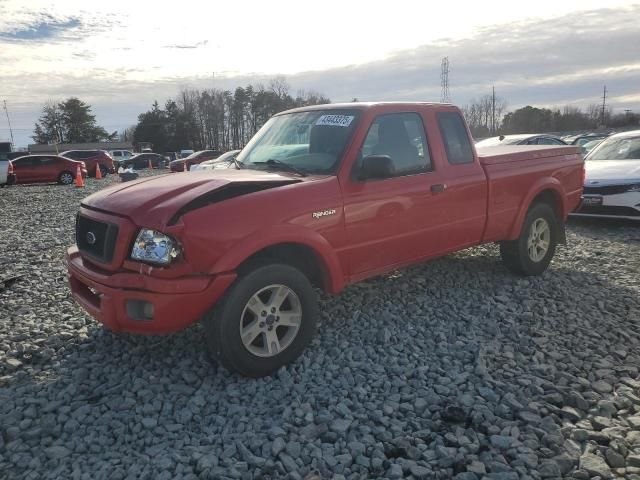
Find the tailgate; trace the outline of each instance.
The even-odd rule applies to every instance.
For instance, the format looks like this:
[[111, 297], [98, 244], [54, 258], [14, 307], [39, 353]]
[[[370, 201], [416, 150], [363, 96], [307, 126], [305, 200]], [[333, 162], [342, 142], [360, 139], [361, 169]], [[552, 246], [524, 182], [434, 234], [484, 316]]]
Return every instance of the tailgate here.
[[535, 159], [541, 159], [565, 156], [567, 160], [571, 160], [575, 159], [575, 155], [581, 154], [582, 150], [579, 146], [527, 145], [503, 145], [491, 147], [478, 148], [477, 151], [480, 163], [484, 165], [490, 165], [510, 163], [525, 161]]

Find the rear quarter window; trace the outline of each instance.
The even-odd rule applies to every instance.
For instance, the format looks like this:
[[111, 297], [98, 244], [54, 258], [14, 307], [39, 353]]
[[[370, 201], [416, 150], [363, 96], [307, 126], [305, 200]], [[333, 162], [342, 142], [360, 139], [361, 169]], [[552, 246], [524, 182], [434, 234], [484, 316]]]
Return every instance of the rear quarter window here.
[[439, 127], [443, 140], [449, 164], [464, 164], [473, 163], [474, 159], [470, 141], [464, 121], [458, 113], [452, 112], [439, 112], [437, 116]]

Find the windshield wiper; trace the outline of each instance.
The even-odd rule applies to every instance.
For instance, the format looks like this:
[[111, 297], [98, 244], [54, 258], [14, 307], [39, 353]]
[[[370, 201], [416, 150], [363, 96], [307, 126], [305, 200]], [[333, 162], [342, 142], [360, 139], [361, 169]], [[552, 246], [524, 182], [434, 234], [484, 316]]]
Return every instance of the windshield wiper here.
[[239, 162], [237, 158], [237, 156], [233, 156], [232, 159], [233, 162], [237, 170], [238, 169], [242, 169], [243, 167], [243, 166], [242, 162]]
[[299, 168], [277, 159], [270, 159], [265, 162], [254, 162], [253, 165], [265, 165], [275, 167], [280, 167], [285, 170], [296, 173], [305, 177], [309, 174], [303, 170]]

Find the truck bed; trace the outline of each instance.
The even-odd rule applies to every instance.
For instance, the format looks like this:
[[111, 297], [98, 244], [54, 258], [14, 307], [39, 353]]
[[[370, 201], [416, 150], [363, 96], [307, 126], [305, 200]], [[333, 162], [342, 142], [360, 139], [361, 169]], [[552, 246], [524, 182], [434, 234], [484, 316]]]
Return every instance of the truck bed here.
[[566, 198], [564, 210], [558, 213], [563, 222], [572, 208], [578, 204], [582, 191], [582, 169], [576, 167], [583, 162], [580, 147], [571, 146], [514, 145], [481, 148], [477, 150], [480, 163], [485, 171], [488, 183], [487, 223], [483, 240], [485, 242], [512, 239], [517, 236], [517, 225], [522, 221], [519, 217], [532, 200], [525, 193], [535, 189], [538, 183], [552, 178], [560, 194], [559, 198]]
[[491, 165], [517, 162], [534, 159], [541, 159], [564, 156], [568, 156], [572, 159], [574, 155], [581, 154], [581, 148], [577, 146], [533, 145], [502, 145], [504, 146], [487, 147], [478, 149], [477, 152], [481, 165]]

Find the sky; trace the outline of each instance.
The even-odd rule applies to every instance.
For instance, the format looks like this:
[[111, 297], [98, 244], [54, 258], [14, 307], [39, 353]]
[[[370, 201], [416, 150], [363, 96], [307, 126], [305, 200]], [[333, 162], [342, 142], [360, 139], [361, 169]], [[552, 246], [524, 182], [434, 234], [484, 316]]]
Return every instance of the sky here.
[[[0, 102], [6, 100], [17, 148], [27, 146], [44, 103], [76, 96], [93, 106], [98, 123], [110, 131], [128, 128], [156, 99], [161, 104], [184, 88], [228, 88], [267, 81], [277, 75], [284, 75], [293, 90], [317, 90], [335, 101], [366, 100], [440, 101], [440, 73], [442, 56], [450, 61], [449, 85], [451, 102], [461, 106], [495, 89], [511, 110], [527, 105], [550, 107], [568, 105], [582, 107], [602, 101], [603, 85], [608, 89], [607, 103], [616, 111], [627, 109], [640, 112], [640, 1], [599, 0], [471, 1], [449, 0], [445, 2], [397, 0], [393, 2], [329, 0], [314, 3], [295, 0], [201, 2], [188, 0], [178, 2], [57, 0], [0, 0]], [[5, 111], [0, 111], [0, 139], [10, 138]]]

